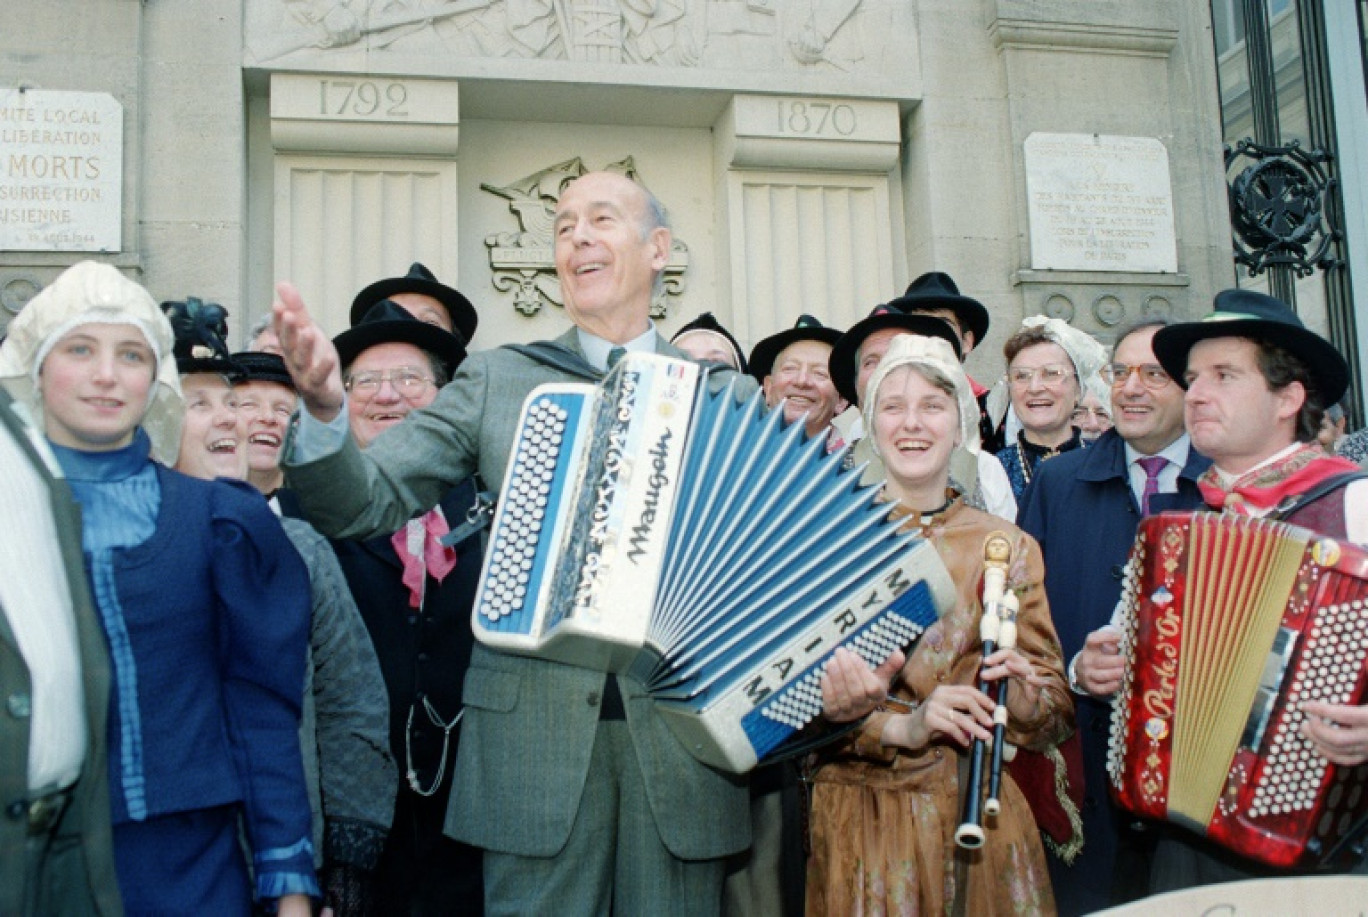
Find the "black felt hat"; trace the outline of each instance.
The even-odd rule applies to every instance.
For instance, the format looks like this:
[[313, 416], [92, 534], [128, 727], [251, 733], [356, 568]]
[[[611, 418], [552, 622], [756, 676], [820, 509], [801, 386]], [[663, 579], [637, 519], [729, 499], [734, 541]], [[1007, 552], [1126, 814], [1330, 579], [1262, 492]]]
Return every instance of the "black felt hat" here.
[[1350, 373], [1347, 361], [1331, 343], [1305, 327], [1300, 318], [1283, 301], [1255, 291], [1232, 289], [1219, 292], [1213, 301], [1214, 311], [1199, 321], [1172, 325], [1160, 329], [1153, 338], [1153, 350], [1158, 360], [1171, 377], [1185, 387], [1184, 377], [1191, 349], [1199, 341], [1222, 337], [1238, 337], [1267, 342], [1286, 350], [1305, 364], [1320, 393], [1324, 405], [1333, 404], [1342, 398], [1349, 386]]
[[748, 364], [744, 353], [739, 343], [729, 331], [719, 323], [711, 312], [704, 312], [678, 329], [670, 339], [672, 345], [688, 333], [698, 331], [712, 332], [721, 336], [729, 343], [737, 360], [737, 367], [741, 373], [748, 373]]
[[173, 349], [178, 371], [181, 375], [196, 373], [213, 373], [236, 379], [241, 373], [240, 368], [231, 360], [226, 343], [228, 334], [226, 309], [217, 303], [207, 302], [194, 297], [188, 297], [183, 301], [167, 301], [160, 304], [172, 327], [174, 339]]
[[833, 346], [842, 335], [840, 329], [824, 326], [816, 317], [804, 313], [797, 320], [792, 328], [786, 329], [759, 341], [752, 350], [749, 359], [749, 373], [758, 380], [762, 381], [771, 373], [774, 362], [780, 353], [791, 344], [801, 341], [817, 341]]
[[347, 367], [364, 351], [377, 344], [395, 342], [411, 344], [437, 357], [450, 375], [466, 356], [466, 350], [460, 337], [438, 326], [419, 320], [401, 306], [388, 300], [381, 300], [372, 307], [355, 326], [333, 338], [343, 369]]
[[387, 278], [373, 283], [361, 290], [354, 299], [350, 311], [350, 324], [356, 327], [375, 305], [395, 294], [406, 293], [417, 293], [432, 297], [443, 304], [451, 318], [454, 329], [460, 336], [463, 344], [469, 344], [475, 333], [478, 323], [478, 314], [469, 300], [456, 289], [439, 282], [431, 271], [423, 263], [413, 262], [406, 276]]
[[910, 334], [943, 339], [950, 343], [957, 359], [962, 359], [961, 342], [952, 325], [944, 319], [934, 315], [905, 312], [893, 307], [891, 303], [878, 306], [865, 318], [853, 325], [834, 345], [829, 360], [830, 376], [839, 394], [851, 404], [859, 403], [857, 388], [858, 371], [857, 354], [864, 341], [877, 331], [889, 328], [898, 328]]
[[296, 386], [288, 371], [284, 360], [281, 356], [272, 353], [251, 351], [243, 351], [232, 354], [231, 360], [238, 367], [240, 374], [237, 382], [267, 382], [280, 384], [295, 390]]
[[962, 295], [952, 278], [943, 272], [929, 272], [915, 279], [908, 287], [903, 295], [885, 304], [891, 308], [907, 313], [922, 312], [933, 309], [949, 309], [955, 314], [961, 327], [971, 332], [976, 346], [985, 340], [990, 326], [990, 317], [987, 309], [975, 299]]

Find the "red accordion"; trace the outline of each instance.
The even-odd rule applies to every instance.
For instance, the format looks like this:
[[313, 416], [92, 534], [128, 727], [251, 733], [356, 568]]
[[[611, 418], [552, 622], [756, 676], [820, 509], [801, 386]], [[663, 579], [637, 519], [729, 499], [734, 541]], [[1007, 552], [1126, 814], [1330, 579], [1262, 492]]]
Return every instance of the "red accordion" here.
[[1277, 867], [1305, 866], [1322, 860], [1368, 811], [1368, 765], [1341, 767], [1330, 763], [1301, 735], [1302, 701], [1362, 704], [1368, 679], [1368, 551], [1284, 523], [1211, 513], [1164, 513], [1142, 521], [1124, 579], [1122, 652], [1128, 664], [1114, 707], [1108, 768], [1115, 800], [1137, 815], [1178, 823], [1241, 855]]

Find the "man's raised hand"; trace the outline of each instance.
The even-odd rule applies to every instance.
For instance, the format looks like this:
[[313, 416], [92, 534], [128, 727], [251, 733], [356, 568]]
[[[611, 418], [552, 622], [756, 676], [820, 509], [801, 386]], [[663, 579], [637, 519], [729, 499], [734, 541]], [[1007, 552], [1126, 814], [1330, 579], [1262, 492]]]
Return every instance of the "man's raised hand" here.
[[280, 341], [283, 357], [306, 409], [316, 419], [325, 423], [332, 421], [343, 408], [345, 393], [340, 372], [340, 360], [335, 346], [309, 313], [297, 289], [289, 281], [276, 284], [276, 299], [272, 306], [274, 330]]

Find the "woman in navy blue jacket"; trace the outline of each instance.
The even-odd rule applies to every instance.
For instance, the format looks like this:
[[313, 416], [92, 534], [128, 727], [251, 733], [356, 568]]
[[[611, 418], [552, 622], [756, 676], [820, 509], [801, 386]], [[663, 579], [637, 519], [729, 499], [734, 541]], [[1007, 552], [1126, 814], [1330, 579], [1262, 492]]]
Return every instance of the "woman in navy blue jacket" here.
[[[170, 470], [179, 441], [180, 398], [170, 326], [149, 294], [110, 266], [84, 262], [65, 271], [12, 321], [0, 354], [0, 379], [31, 408], [83, 511], [83, 545], [91, 587], [109, 646], [113, 673], [109, 722], [109, 764], [115, 861], [126, 909], [132, 913], [248, 914], [254, 898], [278, 906], [281, 914], [307, 914], [318, 889], [314, 874], [308, 801], [298, 739], [309, 609], [309, 587], [306, 569], [263, 500], [246, 485], [195, 480]], [[250, 874], [239, 843], [240, 827], [252, 855]]]

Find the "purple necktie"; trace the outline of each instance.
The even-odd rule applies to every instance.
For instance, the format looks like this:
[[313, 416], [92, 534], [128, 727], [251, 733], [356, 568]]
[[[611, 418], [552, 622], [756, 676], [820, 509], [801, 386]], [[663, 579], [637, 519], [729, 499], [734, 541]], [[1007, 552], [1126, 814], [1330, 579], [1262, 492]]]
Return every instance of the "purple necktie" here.
[[1144, 471], [1146, 476], [1140, 502], [1143, 517], [1150, 514], [1149, 505], [1151, 497], [1159, 492], [1159, 475], [1168, 464], [1169, 460], [1162, 456], [1148, 456], [1135, 459], [1137, 463]]

